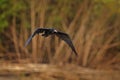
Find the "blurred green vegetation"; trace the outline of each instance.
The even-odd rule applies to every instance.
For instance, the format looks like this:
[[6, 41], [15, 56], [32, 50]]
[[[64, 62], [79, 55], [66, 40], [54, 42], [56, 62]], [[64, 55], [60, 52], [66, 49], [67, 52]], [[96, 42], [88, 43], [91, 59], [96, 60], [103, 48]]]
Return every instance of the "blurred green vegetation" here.
[[25, 8], [24, 4], [22, 0], [18, 2], [15, 2], [15, 0], [7, 1], [9, 0], [1, 0], [0, 3], [0, 31], [3, 31], [5, 29], [3, 28], [9, 27], [10, 21], [12, 16], [19, 16], [19, 12], [20, 12], [25, 9]]

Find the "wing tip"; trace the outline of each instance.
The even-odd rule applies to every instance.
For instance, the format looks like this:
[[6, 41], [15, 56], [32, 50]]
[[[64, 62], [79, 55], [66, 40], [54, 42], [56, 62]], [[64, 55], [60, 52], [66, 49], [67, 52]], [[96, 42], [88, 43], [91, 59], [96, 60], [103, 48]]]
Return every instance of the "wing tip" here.
[[25, 43], [24, 47], [25, 47], [29, 44]]
[[76, 52], [74, 52], [77, 57], [78, 55], [78, 53]]

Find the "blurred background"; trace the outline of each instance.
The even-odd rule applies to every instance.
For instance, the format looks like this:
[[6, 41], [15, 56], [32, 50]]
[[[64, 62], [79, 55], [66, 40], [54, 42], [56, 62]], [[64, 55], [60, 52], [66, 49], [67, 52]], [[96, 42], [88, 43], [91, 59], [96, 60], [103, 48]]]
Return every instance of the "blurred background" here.
[[[82, 66], [92, 68], [105, 68], [107, 65], [107, 68], [120, 70], [120, 0], [0, 0], [0, 63], [40, 63], [60, 65], [67, 64], [74, 64], [78, 66]], [[55, 36], [51, 36], [47, 38], [42, 37], [37, 35], [33, 38], [31, 43], [26, 47], [24, 47], [25, 42], [32, 33], [37, 27], [44, 28], [54, 28], [61, 31], [65, 32], [69, 34], [78, 53], [78, 56], [76, 57], [70, 48], [65, 42], [60, 40], [59, 38]]]

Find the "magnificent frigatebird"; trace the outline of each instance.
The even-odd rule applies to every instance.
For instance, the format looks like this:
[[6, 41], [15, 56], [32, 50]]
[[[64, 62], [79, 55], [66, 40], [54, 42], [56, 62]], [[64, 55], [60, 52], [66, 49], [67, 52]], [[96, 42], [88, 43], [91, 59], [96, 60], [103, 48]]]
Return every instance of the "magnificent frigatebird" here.
[[55, 35], [59, 37], [59, 38], [63, 40], [70, 46], [73, 51], [74, 51], [75, 55], [77, 55], [77, 53], [70, 38], [68, 34], [55, 30], [57, 29], [49, 28], [39, 28], [35, 29], [35, 31], [33, 33], [28, 39], [25, 44], [25, 48], [27, 46], [35, 35], [38, 34], [42, 33], [42, 36], [47, 37], [50, 35]]

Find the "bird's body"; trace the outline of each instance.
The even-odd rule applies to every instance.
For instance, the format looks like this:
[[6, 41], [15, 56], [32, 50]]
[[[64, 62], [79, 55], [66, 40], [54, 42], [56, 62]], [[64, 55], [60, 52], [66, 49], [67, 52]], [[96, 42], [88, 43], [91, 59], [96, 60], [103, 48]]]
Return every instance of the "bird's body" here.
[[63, 40], [69, 45], [76, 55], [77, 55], [77, 53], [70, 38], [68, 34], [55, 30], [57, 29], [49, 28], [37, 28], [29, 38], [25, 44], [25, 46], [27, 46], [35, 35], [38, 34], [42, 33], [42, 36], [47, 37], [50, 35], [54, 35], [53, 34], [57, 36], [61, 39]]

